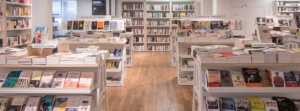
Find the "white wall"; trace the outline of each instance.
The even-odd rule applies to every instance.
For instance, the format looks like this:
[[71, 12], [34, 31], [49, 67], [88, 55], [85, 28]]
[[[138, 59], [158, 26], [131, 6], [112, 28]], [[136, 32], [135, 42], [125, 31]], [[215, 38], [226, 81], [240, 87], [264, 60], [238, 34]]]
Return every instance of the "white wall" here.
[[202, 0], [201, 3], [201, 11], [200, 9], [201, 13], [199, 14], [204, 15], [213, 15], [213, 0]]
[[53, 34], [52, 19], [52, 0], [32, 0], [32, 37], [34, 36], [34, 32], [36, 27], [49, 27], [48, 34], [48, 38], [51, 39], [53, 38]]
[[274, 4], [276, 0], [231, 0], [231, 5], [229, 6], [235, 6], [239, 7], [245, 5], [252, 7], [259, 6], [263, 6], [265, 9], [265, 15], [268, 16], [272, 16], [276, 15], [276, 7], [274, 7]]
[[77, 15], [88, 15], [86, 16], [91, 15], [92, 15], [92, 0], [77, 0]]
[[230, 18], [231, 11], [230, 13], [231, 9], [231, 0], [216, 0], [217, 2], [217, 3], [215, 8], [217, 9], [213, 9], [217, 12], [216, 13], [215, 15], [226, 15], [226, 18]]

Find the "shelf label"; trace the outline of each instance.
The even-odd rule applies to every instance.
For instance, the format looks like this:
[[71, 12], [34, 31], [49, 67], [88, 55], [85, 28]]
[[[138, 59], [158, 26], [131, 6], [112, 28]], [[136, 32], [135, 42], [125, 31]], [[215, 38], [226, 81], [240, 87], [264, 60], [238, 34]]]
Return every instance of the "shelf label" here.
[[212, 15], [211, 18], [226, 18], [226, 15]]
[[111, 17], [112, 16], [102, 15], [95, 15], [93, 16], [76, 16], [76, 19], [79, 20], [83, 20], [88, 19], [92, 20], [99, 19], [109, 19], [110, 21]]
[[276, 47], [276, 44], [274, 43], [252, 43], [251, 46], [254, 47]]
[[199, 19], [213, 18], [226, 18], [226, 15], [198, 15], [196, 16], [192, 16], [192, 18]]
[[32, 48], [56, 48], [57, 46], [57, 44], [32, 44]]

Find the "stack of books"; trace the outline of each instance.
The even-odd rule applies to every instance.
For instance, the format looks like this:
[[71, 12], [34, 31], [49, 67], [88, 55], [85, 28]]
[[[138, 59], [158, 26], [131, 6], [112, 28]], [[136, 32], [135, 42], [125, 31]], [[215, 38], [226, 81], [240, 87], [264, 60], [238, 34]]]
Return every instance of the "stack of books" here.
[[97, 64], [97, 63], [100, 59], [100, 55], [89, 55], [84, 58], [84, 63], [87, 64]]
[[278, 63], [291, 63], [292, 59], [292, 55], [291, 52], [285, 51], [278, 51]]
[[6, 64], [6, 56], [11, 53], [0, 53], [0, 64]]
[[220, 53], [225, 56], [226, 56], [227, 60], [227, 63], [239, 63], [239, 56], [238, 56], [233, 53]]
[[265, 54], [265, 63], [277, 63], [277, 51], [275, 50], [270, 49], [268, 50], [264, 50]]
[[293, 52], [291, 52], [292, 54], [292, 63], [300, 63], [300, 53], [298, 52], [291, 51]]
[[237, 51], [233, 52], [233, 53], [239, 56], [239, 63], [252, 63], [251, 59], [251, 55], [249, 54], [244, 53], [244, 51]]
[[32, 64], [46, 64], [46, 55], [42, 55], [42, 56], [33, 57], [32, 60]]
[[32, 64], [32, 58], [35, 58], [37, 56], [30, 56], [23, 58], [19, 59], [19, 64]]
[[18, 52], [10, 54], [6, 56], [7, 64], [19, 64], [19, 59], [22, 58], [26, 57], [28, 55], [26, 51], [20, 51], [22, 52]]
[[54, 53], [56, 54], [49, 55], [46, 57], [47, 63], [48, 64], [60, 64], [59, 59], [60, 58], [66, 55], [66, 53]]
[[248, 52], [251, 54], [252, 58], [252, 63], [265, 63], [265, 56], [264, 51], [260, 50], [252, 50]]
[[209, 54], [212, 55], [214, 58], [214, 63], [226, 63], [227, 61], [227, 57], [221, 54]]
[[60, 64], [84, 64], [84, 59], [86, 55], [84, 54], [69, 54], [71, 55], [67, 55], [61, 58], [60, 59]]
[[201, 63], [214, 63], [214, 57], [212, 55], [208, 54], [201, 54], [197, 55], [197, 58], [201, 58], [197, 60], [200, 60]]

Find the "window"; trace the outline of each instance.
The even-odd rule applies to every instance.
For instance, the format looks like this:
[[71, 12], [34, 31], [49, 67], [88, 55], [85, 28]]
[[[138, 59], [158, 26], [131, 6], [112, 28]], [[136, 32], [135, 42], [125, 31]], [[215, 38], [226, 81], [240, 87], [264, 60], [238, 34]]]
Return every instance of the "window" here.
[[106, 0], [93, 0], [92, 3], [92, 15], [106, 15]]

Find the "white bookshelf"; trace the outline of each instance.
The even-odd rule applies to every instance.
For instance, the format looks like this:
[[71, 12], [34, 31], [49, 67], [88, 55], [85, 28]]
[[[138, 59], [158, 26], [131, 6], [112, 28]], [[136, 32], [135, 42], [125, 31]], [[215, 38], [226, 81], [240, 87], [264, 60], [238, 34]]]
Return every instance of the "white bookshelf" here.
[[[290, 14], [294, 13], [295, 12], [300, 12], [299, 7], [300, 9], [300, 1], [298, 0], [276, 0], [276, 10], [277, 14], [275, 15], [279, 16], [283, 16], [283, 14], [287, 14], [284, 16], [291, 16]], [[284, 11], [279, 10], [282, 8], [286, 8], [284, 9], [289, 8], [293, 9], [292, 10]], [[297, 6], [287, 6], [290, 4], [294, 4]], [[296, 10], [294, 10], [294, 8], [299, 8]], [[285, 4], [280, 4], [284, 2], [285, 2]]]
[[[123, 38], [123, 37], [127, 39], [128, 40], [130, 41], [126, 41], [129, 43], [127, 44], [126, 45], [126, 67], [132, 67], [134, 61], [133, 56], [134, 55], [133, 50], [133, 34], [131, 33], [124, 33], [126, 34], [121, 34], [121, 36], [119, 37]], [[129, 51], [129, 55], [127, 55], [127, 51]]]
[[[27, 42], [27, 43], [31, 43], [32, 37], [34, 35], [31, 35], [32, 29], [32, 4], [24, 4], [8, 2], [5, 0], [2, 1], [1, 3], [0, 1], [3, 15], [1, 17], [4, 19], [1, 19], [2, 24], [0, 26], [2, 30], [1, 31], [0, 38], [2, 39], [3, 43], [3, 47], [7, 47], [8, 45], [8, 37], [18, 36], [17, 35], [17, 33], [25, 33], [25, 34], [30, 36], [30, 38]], [[7, 11], [6, 11], [8, 7], [14, 7], [29, 8], [31, 12], [30, 11], [31, 16], [7, 16]], [[7, 29], [6, 26], [6, 21], [11, 20], [23, 20], [21, 19], [28, 20], [29, 20], [29, 28], [11, 29]], [[23, 44], [18, 44], [21, 45]]]
[[0, 66], [0, 70], [5, 72], [18, 70], [22, 71], [23, 70], [46, 70], [65, 71], [69, 71], [90, 72], [94, 72], [94, 79], [92, 83], [91, 88], [1, 88], [0, 93], [1, 95], [5, 96], [26, 95], [34, 96], [53, 95], [57, 96], [82, 95], [93, 95], [93, 105], [92, 110], [94, 111], [98, 111], [102, 110], [103, 106], [103, 103], [105, 103], [105, 110], [103, 111], [108, 111], [108, 97], [107, 93], [106, 74], [106, 60], [102, 60], [95, 64], [91, 65], [79, 64], [64, 64], [42, 65], [22, 65], [18, 64], [10, 65], [9, 64], [3, 65]]

